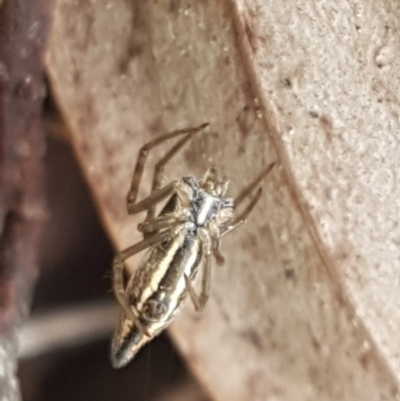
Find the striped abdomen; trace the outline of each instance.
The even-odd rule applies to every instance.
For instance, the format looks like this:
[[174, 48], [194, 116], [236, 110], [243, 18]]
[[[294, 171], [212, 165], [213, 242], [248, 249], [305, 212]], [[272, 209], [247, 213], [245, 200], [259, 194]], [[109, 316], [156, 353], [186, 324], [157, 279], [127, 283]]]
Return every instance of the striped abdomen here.
[[177, 312], [181, 309], [187, 292], [184, 275], [188, 276], [191, 280], [195, 279], [202, 256], [200, 241], [194, 233], [188, 233], [150, 249], [145, 254], [133, 279], [130, 294], [130, 302], [140, 315], [140, 321], [150, 335], [150, 338], [144, 334], [122, 313], [119, 325], [113, 339], [113, 351], [112, 360], [114, 367], [122, 367], [130, 361], [141, 347], [168, 326]]

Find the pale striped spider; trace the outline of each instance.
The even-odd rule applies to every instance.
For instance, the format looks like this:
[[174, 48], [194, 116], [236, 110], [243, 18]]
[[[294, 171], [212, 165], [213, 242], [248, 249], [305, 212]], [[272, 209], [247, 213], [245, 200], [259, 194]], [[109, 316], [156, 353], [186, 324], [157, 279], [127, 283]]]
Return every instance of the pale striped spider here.
[[[220, 178], [215, 168], [209, 169], [200, 181], [191, 176], [181, 178], [161, 187], [161, 183], [164, 167], [179, 150], [198, 133], [210, 124], [206, 123], [198, 127], [174, 131], [159, 137], [144, 145], [140, 150], [127, 200], [128, 213], [132, 215], [147, 210], [147, 215], [144, 221], [137, 226], [143, 236], [143, 240], [117, 254], [113, 262], [114, 286], [114, 293], [122, 309], [120, 321], [112, 342], [111, 358], [113, 366], [117, 368], [124, 366], [131, 361], [139, 349], [169, 325], [189, 294], [196, 310], [201, 311], [208, 300], [210, 289], [211, 259], [213, 255], [218, 265], [222, 265], [225, 261], [219, 250], [220, 239], [243, 223], [260, 198], [262, 190], [259, 184], [272, 168], [273, 163], [266, 168], [234, 199], [225, 196], [228, 186], [228, 179], [224, 177]], [[138, 191], [148, 153], [154, 146], [179, 136], [183, 136], [156, 165], [150, 195], [136, 203]], [[124, 279], [124, 261], [133, 255], [147, 249], [138, 267], [128, 280]], [[257, 191], [241, 214], [234, 218], [234, 210], [257, 187]], [[201, 294], [197, 295], [193, 287], [195, 278], [200, 267], [202, 267]], [[167, 201], [160, 213], [156, 215], [156, 207], [163, 200]]]

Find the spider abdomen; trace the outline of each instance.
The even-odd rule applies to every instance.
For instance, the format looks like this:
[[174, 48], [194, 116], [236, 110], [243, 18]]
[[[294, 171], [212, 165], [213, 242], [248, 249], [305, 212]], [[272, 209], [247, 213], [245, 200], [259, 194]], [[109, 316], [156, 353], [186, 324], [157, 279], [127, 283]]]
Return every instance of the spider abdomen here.
[[201, 245], [199, 238], [188, 233], [182, 237], [169, 241], [167, 246], [162, 247], [158, 246], [149, 249], [144, 256], [137, 270], [131, 280], [131, 294], [127, 294], [132, 304], [139, 314], [140, 323], [146, 330], [150, 337], [143, 333], [137, 326], [133, 326], [130, 319], [122, 311], [119, 325], [113, 339], [112, 350], [112, 362], [115, 367], [121, 367], [127, 364], [144, 344], [156, 336], [170, 324], [174, 317], [182, 309], [187, 297], [187, 292], [184, 275], [194, 282], [197, 275], [199, 265], [202, 258]]

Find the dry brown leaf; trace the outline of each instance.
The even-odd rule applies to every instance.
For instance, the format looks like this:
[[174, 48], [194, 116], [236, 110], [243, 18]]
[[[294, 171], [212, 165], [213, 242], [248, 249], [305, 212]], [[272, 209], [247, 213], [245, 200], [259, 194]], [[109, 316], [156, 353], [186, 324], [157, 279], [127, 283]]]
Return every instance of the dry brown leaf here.
[[[217, 1], [90, 1], [56, 0], [55, 15], [47, 62], [51, 82], [60, 107], [71, 130], [72, 139], [111, 236], [120, 250], [140, 239], [135, 227], [141, 217], [127, 217], [125, 198], [138, 149], [145, 142], [167, 130], [211, 122], [211, 133], [199, 137], [167, 169], [166, 180], [192, 173], [198, 176], [212, 163], [230, 175], [233, 195], [273, 159], [280, 164], [265, 182], [265, 195], [245, 228], [225, 240], [222, 247], [227, 257], [227, 266], [213, 269], [212, 297], [203, 315], [195, 314], [189, 305], [170, 331], [190, 365], [216, 400], [397, 400], [399, 363], [397, 336], [400, 319], [397, 266], [399, 266], [398, 190], [396, 182], [399, 122], [399, 107], [395, 89], [398, 85], [398, 43], [393, 38], [400, 10], [381, 1], [344, 3], [305, 0], [280, 2], [255, 0]], [[152, 157], [160, 157], [163, 149], [157, 149]]]

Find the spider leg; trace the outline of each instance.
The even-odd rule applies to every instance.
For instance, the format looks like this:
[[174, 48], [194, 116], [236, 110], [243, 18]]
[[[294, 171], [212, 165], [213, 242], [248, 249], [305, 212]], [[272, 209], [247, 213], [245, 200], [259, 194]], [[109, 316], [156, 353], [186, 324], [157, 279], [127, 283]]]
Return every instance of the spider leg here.
[[163, 214], [157, 217], [139, 224], [137, 228], [139, 232], [143, 233], [144, 236], [147, 236], [168, 228], [172, 228], [179, 224], [185, 223], [190, 218], [190, 212], [186, 209], [182, 209], [177, 212]]
[[202, 275], [201, 291], [200, 295], [197, 295], [193, 287], [189, 278], [186, 274], [184, 276], [186, 287], [188, 291], [189, 295], [194, 306], [196, 311], [203, 311], [206, 304], [208, 300], [210, 292], [211, 268], [211, 253], [209, 236], [207, 233], [207, 238], [202, 241], [204, 264]]
[[275, 164], [275, 162], [273, 162], [264, 169], [259, 174], [248, 186], [243, 189], [235, 199], [234, 201], [235, 207], [236, 207], [251, 194], [251, 193], [258, 185], [269, 172], [271, 171]]
[[[259, 188], [256, 194], [250, 201], [248, 205], [242, 213], [237, 217], [226, 227], [222, 231], [221, 229], [220, 238], [229, 233], [241, 225], [246, 222], [247, 218], [259, 200], [261, 196], [262, 192], [262, 188]], [[235, 208], [247, 198], [267, 174], [271, 171], [275, 164], [275, 162], [273, 162], [264, 169], [260, 173], [248, 186], [244, 188], [234, 200]], [[218, 247], [217, 250], [218, 253]]]
[[[182, 131], [188, 134], [183, 138], [170, 149], [165, 156], [158, 161], [155, 166], [151, 191], [152, 193], [156, 191], [160, 188], [165, 166], [179, 151], [185, 144], [193, 138], [195, 134], [196, 134], [205, 128], [210, 124], [208, 123], [204, 123], [198, 127], [186, 129]], [[152, 205], [149, 210], [146, 220], [150, 220], [154, 218], [155, 212], [155, 205]]]
[[262, 188], [259, 188], [256, 194], [251, 200], [248, 205], [242, 213], [231, 222], [231, 224], [226, 227], [222, 230], [220, 234], [220, 238], [234, 230], [241, 225], [247, 221], [247, 218], [259, 200], [262, 194]]
[[124, 261], [135, 254], [149, 247], [157, 244], [166, 239], [169, 235], [169, 233], [162, 233], [146, 239], [118, 253], [114, 259], [113, 264], [113, 290], [116, 298], [126, 314], [138, 327], [143, 333], [149, 336], [146, 329], [143, 326], [138, 319], [139, 315], [135, 308], [130, 303], [126, 295], [123, 276], [124, 266]]
[[218, 238], [214, 239], [213, 244], [213, 255], [215, 259], [218, 266], [220, 266], [224, 265], [225, 261], [225, 259], [220, 250], [220, 235]]
[[135, 204], [131, 204], [129, 207], [129, 214], [135, 214], [150, 208], [154, 205], [163, 200], [174, 193], [179, 185], [179, 181], [176, 180], [157, 190], [139, 202]]
[[[127, 205], [128, 213], [131, 214], [137, 213], [137, 209], [135, 207], [135, 203], [137, 198], [140, 182], [143, 175], [144, 168], [147, 158], [149, 151], [156, 146], [163, 142], [181, 135], [187, 134], [190, 138], [192, 134], [199, 132], [209, 124], [207, 123], [198, 127], [192, 128], [188, 128], [174, 131], [163, 135], [151, 141], [146, 144], [140, 149], [138, 158], [135, 167], [132, 178], [130, 189], [127, 196]], [[158, 177], [157, 182], [160, 181]], [[162, 173], [162, 167], [161, 169], [161, 175]], [[154, 182], [153, 185], [154, 188]]]
[[[137, 213], [149, 209], [166, 198], [174, 193], [176, 193], [180, 199], [184, 199], [189, 205], [190, 201], [190, 195], [188, 191], [187, 187], [182, 180], [175, 180], [163, 187], [156, 190], [151, 194], [147, 197], [143, 199], [139, 202], [131, 206], [131, 214]], [[154, 216], [152, 216], [151, 219], [148, 216], [145, 221], [149, 220], [154, 220]]]

